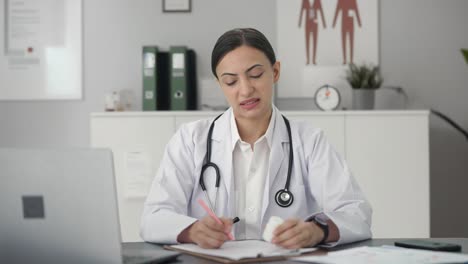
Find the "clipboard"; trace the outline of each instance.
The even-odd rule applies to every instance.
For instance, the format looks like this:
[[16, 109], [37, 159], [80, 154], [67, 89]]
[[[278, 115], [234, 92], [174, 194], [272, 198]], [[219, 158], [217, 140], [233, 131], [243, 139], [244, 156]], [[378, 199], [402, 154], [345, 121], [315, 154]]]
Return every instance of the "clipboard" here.
[[[197, 252], [205, 250], [200, 248], [197, 251], [198, 246], [191, 244], [192, 245], [186, 244], [191, 249], [185, 249], [180, 245], [167, 245], [163, 247], [166, 249], [176, 251], [198, 257], [222, 263], [248, 263], [259, 262], [278, 261], [285, 260], [291, 257], [297, 257], [310, 252], [316, 252], [317, 248], [309, 248], [292, 251], [292, 250], [283, 251], [277, 252], [263, 253], [259, 253], [253, 257], [250, 256], [246, 257], [242, 256], [238, 259], [234, 259], [227, 257], [219, 256], [223, 254], [213, 255], [209, 253]], [[244, 243], [241, 241], [235, 241], [235, 243]], [[266, 243], [268, 242], [258, 241], [258, 243]], [[252, 242], [256, 241], [249, 241]]]

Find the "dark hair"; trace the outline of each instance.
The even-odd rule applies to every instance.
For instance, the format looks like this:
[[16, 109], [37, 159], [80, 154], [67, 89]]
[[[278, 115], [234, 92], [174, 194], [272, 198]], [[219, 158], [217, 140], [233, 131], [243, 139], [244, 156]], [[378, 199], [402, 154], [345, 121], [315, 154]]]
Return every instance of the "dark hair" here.
[[243, 45], [249, 46], [254, 48], [264, 53], [269, 60], [272, 65], [276, 62], [276, 59], [274, 51], [271, 45], [265, 36], [259, 31], [255, 29], [251, 28], [237, 28], [228, 31], [223, 34], [217, 41], [213, 49], [211, 59], [211, 64], [212, 72], [217, 79], [216, 68], [219, 62], [226, 54], [235, 49]]

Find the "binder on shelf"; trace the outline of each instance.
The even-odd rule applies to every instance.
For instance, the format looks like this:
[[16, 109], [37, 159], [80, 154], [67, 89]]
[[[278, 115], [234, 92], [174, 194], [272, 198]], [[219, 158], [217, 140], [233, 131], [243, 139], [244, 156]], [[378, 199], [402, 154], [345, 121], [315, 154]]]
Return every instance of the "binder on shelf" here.
[[184, 46], [170, 46], [170, 56], [170, 110], [196, 110], [197, 108], [196, 59], [195, 52]]
[[159, 51], [157, 46], [144, 46], [143, 49], [142, 65], [143, 77], [143, 93], [142, 98], [143, 111], [168, 110], [169, 108], [168, 91], [169, 87], [168, 72], [168, 53]]
[[143, 55], [142, 59], [143, 69], [143, 96], [142, 94], [143, 101], [142, 103], [143, 107], [143, 111], [153, 111], [157, 109], [157, 101], [156, 103], [157, 97], [157, 72], [156, 62], [158, 50], [157, 46], [143, 46]]

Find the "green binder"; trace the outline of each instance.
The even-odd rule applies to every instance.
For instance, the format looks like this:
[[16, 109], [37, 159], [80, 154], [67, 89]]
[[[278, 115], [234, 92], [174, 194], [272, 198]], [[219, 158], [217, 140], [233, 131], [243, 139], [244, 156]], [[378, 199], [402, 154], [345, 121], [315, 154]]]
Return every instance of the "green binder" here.
[[170, 109], [182, 111], [185, 110], [197, 110], [197, 86], [196, 63], [196, 56], [194, 51], [184, 46], [170, 46], [169, 61], [170, 68], [169, 72], [170, 76]]
[[157, 71], [157, 63], [158, 46], [143, 46], [142, 62], [143, 82], [143, 101], [142, 103], [143, 107], [143, 111], [153, 111], [157, 110], [158, 76]]
[[183, 46], [171, 46], [170, 49], [170, 99], [170, 110], [188, 110], [187, 101], [187, 91], [188, 87], [187, 76], [187, 48]]

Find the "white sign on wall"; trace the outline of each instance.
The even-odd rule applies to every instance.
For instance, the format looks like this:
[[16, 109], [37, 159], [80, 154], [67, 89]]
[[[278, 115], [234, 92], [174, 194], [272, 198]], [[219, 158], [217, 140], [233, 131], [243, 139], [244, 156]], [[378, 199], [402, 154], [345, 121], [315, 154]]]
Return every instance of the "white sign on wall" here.
[[[312, 97], [315, 92], [317, 84], [334, 83], [343, 83], [346, 66], [350, 63], [360, 64], [364, 63], [378, 65], [379, 61], [378, 50], [378, 0], [277, 0], [277, 53], [278, 59], [281, 63], [281, 75], [278, 87], [278, 97], [283, 98], [290, 97]], [[324, 66], [330, 74], [321, 78], [317, 70], [323, 71]]]
[[5, 18], [0, 21], [0, 100], [32, 100], [55, 99], [82, 99], [82, 0], [0, 0], [0, 14]]

